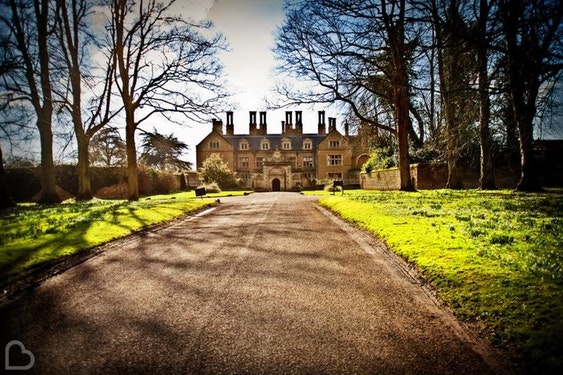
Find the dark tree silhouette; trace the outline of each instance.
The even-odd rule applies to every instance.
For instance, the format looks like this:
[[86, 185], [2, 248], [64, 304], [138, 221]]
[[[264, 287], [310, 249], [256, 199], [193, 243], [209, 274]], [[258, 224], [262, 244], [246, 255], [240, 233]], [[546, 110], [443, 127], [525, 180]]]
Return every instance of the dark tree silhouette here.
[[108, 167], [125, 166], [126, 162], [126, 147], [124, 142], [116, 128], [109, 127], [105, 127], [94, 135], [89, 145], [90, 149], [90, 160], [93, 165]]
[[50, 45], [53, 33], [53, 13], [51, 0], [7, 0], [0, 9], [0, 21], [7, 32], [3, 36], [2, 44], [11, 50], [12, 56], [18, 67], [4, 73], [2, 83], [6, 91], [13, 93], [13, 102], [19, 102], [24, 106], [31, 106], [35, 115], [36, 125], [39, 132], [41, 151], [41, 195], [39, 199], [39, 203], [57, 203], [61, 201], [56, 190], [53, 155], [53, 136], [52, 121], [54, 106], [51, 64], [52, 64]]
[[[401, 190], [413, 190], [410, 174], [408, 149], [409, 145], [408, 139], [411, 128], [410, 113], [411, 108], [409, 94], [410, 87], [409, 66], [412, 55], [413, 40], [407, 40], [407, 6], [405, 0], [324, 0], [315, 2], [307, 1], [296, 2], [286, 8], [286, 20], [277, 32], [275, 52], [281, 63], [279, 70], [289, 73], [300, 80], [313, 84], [314, 89], [300, 92], [292, 87], [281, 87], [277, 90], [284, 98], [285, 104], [322, 103], [344, 102], [357, 117], [379, 129], [395, 133], [397, 140]], [[394, 124], [384, 124], [379, 119], [366, 111], [365, 102], [372, 102], [377, 98], [392, 105]]]
[[513, 114], [519, 133], [521, 164], [521, 177], [516, 187], [516, 191], [535, 191], [541, 189], [536, 174], [533, 155], [533, 137], [534, 123], [537, 110], [537, 102], [540, 98], [540, 89], [543, 84], [557, 77], [563, 66], [563, 29], [562, 25], [563, 9], [560, 1], [546, 0], [498, 0], [499, 17], [502, 23], [502, 31], [505, 43], [502, 49], [506, 56], [506, 67], [508, 74], [508, 83]]
[[151, 132], [144, 132], [141, 146], [142, 150], [140, 161], [147, 165], [155, 167], [163, 171], [179, 171], [191, 169], [191, 163], [181, 159], [183, 153], [189, 149], [187, 144], [178, 140], [173, 134], [165, 135], [158, 133], [156, 129]]
[[[63, 107], [69, 114], [72, 120], [77, 143], [78, 159], [77, 167], [78, 183], [78, 190], [76, 198], [80, 200], [90, 200], [93, 196], [91, 186], [89, 145], [93, 135], [108, 124], [119, 112], [121, 108], [113, 109], [111, 98], [115, 68], [115, 59], [111, 50], [104, 50], [105, 65], [101, 58], [92, 58], [87, 51], [92, 47], [100, 47], [96, 37], [89, 31], [92, 21], [91, 17], [95, 4], [88, 0], [56, 0], [57, 10], [56, 14], [57, 20], [55, 31], [58, 41], [58, 48], [53, 52], [58, 57], [56, 65], [61, 74], [60, 81], [65, 83], [59, 94]], [[96, 60], [102, 60], [100, 68]], [[96, 53], [103, 52], [97, 48]]]

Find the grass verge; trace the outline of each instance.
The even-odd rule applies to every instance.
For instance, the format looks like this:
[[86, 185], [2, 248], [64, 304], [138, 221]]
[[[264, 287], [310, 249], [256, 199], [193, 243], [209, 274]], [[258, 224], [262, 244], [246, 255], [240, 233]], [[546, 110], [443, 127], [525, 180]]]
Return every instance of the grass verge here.
[[322, 197], [319, 203], [338, 213], [344, 218], [372, 232], [386, 242], [391, 249], [416, 266], [435, 289], [440, 298], [450, 307], [461, 320], [473, 323], [497, 346], [508, 351], [515, 366], [526, 373], [559, 373], [563, 368], [563, 198], [561, 192], [530, 194], [516, 194], [506, 191], [495, 192], [438, 190], [411, 193], [351, 191], [347, 195]]
[[[61, 259], [127, 235], [153, 225], [163, 223], [214, 204], [214, 199], [195, 198], [194, 191], [169, 195], [162, 195], [143, 198], [137, 202], [130, 202], [123, 200], [104, 200], [96, 199], [86, 202], [68, 201], [62, 204], [48, 207], [31, 204], [23, 204], [11, 209], [0, 212], [0, 286], [6, 285], [31, 273], [38, 267], [47, 263]], [[242, 194], [237, 192], [228, 192], [221, 195]], [[213, 194], [213, 198], [222, 194]]]

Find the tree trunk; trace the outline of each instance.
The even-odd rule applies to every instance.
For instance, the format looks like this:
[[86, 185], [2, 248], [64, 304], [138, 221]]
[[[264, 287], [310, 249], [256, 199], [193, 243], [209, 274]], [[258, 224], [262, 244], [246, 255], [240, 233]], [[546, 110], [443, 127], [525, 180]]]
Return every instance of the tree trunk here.
[[449, 189], [463, 189], [463, 182], [462, 184], [460, 169], [458, 164], [460, 147], [458, 145], [460, 136], [458, 127], [459, 125], [456, 120], [453, 107], [454, 104], [447, 87], [446, 80], [442, 75], [440, 82], [442, 89], [442, 95], [444, 112], [444, 116], [446, 124], [446, 136], [447, 158], [448, 175], [446, 185], [445, 187]]
[[52, 204], [61, 202], [56, 190], [56, 183], [53, 156], [53, 140], [52, 125], [53, 103], [50, 67], [50, 61], [48, 37], [50, 33], [48, 25], [49, 19], [49, 3], [45, 0], [35, 4], [37, 19], [37, 26], [39, 62], [40, 70], [41, 74], [40, 79], [42, 95], [42, 109], [38, 103], [36, 104], [37, 124], [40, 133], [41, 155], [41, 177], [42, 193], [39, 202], [46, 204]]
[[135, 139], [135, 128], [132, 111], [126, 109], [126, 140], [127, 162], [128, 195], [128, 201], [139, 201], [139, 189], [137, 169], [137, 157]]
[[517, 115], [517, 120], [520, 139], [521, 169], [520, 179], [516, 187], [515, 191], [540, 191], [542, 190], [541, 186], [537, 180], [537, 176], [534, 164], [535, 164], [533, 152], [533, 113], [535, 113], [535, 109], [526, 108], [522, 108], [517, 112], [521, 112], [520, 116]]
[[415, 189], [410, 173], [410, 163], [408, 150], [409, 148], [408, 135], [410, 126], [409, 115], [409, 109], [408, 86], [403, 85], [395, 88], [395, 94], [396, 100], [395, 109], [397, 125], [398, 151], [399, 156], [398, 161], [398, 165], [400, 177], [400, 190], [405, 191], [414, 191]]
[[93, 197], [91, 186], [90, 168], [89, 153], [89, 140], [86, 134], [85, 135], [83, 131], [82, 134], [76, 134], [78, 147], [78, 162], [77, 166], [78, 184], [78, 190], [76, 198], [78, 200], [91, 200]]
[[492, 150], [492, 140], [489, 125], [490, 113], [489, 80], [487, 66], [488, 61], [486, 39], [486, 23], [488, 12], [487, 0], [480, 0], [479, 33], [479, 42], [477, 45], [478, 86], [479, 92], [479, 125], [480, 147], [480, 189], [485, 190], [497, 190], [494, 177], [494, 169], [491, 148]]
[[460, 171], [458, 153], [459, 155], [459, 149], [457, 140], [459, 137], [458, 125], [454, 119], [449, 118], [447, 109], [446, 111], [446, 122], [447, 154], [448, 176], [446, 186], [447, 189], [463, 189], [463, 184]]
[[533, 121], [536, 111], [536, 101], [539, 90], [539, 83], [533, 72], [529, 72], [528, 77], [523, 77], [521, 71], [518, 67], [519, 62], [515, 61], [511, 61], [511, 90], [513, 109], [519, 133], [521, 164], [521, 172], [520, 179], [516, 187], [515, 191], [540, 191], [541, 187], [537, 179], [536, 171], [534, 166], [533, 143]]
[[389, 46], [392, 58], [392, 63], [391, 84], [393, 89], [398, 148], [398, 164], [400, 179], [400, 190], [405, 191], [414, 191], [415, 189], [410, 173], [409, 146], [409, 131], [411, 127], [410, 119], [409, 82], [405, 52], [405, 12], [406, 5], [404, 0], [398, 0], [398, 10], [397, 19], [393, 21], [386, 12], [385, 2], [382, 1], [383, 18], [386, 25], [389, 42]]
[[1, 146], [0, 149], [0, 210], [12, 207], [16, 205], [12, 198], [10, 197], [7, 186], [4, 169], [3, 162], [3, 156]]
[[38, 124], [40, 136], [41, 154], [41, 174], [40, 178], [42, 191], [38, 203], [45, 204], [51, 204], [60, 203], [61, 200], [56, 191], [56, 181], [52, 149], [53, 137], [51, 127], [51, 115], [43, 114], [42, 124]]

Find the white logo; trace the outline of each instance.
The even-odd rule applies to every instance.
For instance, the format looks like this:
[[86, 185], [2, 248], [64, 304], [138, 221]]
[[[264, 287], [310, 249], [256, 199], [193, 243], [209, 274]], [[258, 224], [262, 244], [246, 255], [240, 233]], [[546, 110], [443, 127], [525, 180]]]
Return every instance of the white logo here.
[[[5, 350], [5, 370], [26, 370], [30, 369], [34, 366], [35, 362], [35, 358], [33, 353], [25, 348], [24, 344], [20, 341], [16, 340], [12, 340], [6, 345]], [[29, 363], [26, 365], [10, 365], [10, 348], [15, 345], [19, 347], [22, 355], [27, 355], [29, 358]]]

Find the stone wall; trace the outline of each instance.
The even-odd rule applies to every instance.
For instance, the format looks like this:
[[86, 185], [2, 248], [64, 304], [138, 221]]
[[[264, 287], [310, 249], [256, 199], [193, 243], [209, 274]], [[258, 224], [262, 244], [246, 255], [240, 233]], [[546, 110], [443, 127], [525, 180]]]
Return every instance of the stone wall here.
[[[445, 188], [447, 180], [447, 165], [441, 164], [412, 164], [410, 168], [411, 177], [413, 180], [415, 188], [419, 190], [434, 189], [440, 189]], [[400, 187], [400, 178], [398, 168], [392, 168], [381, 170], [375, 170], [370, 173], [361, 172], [360, 179], [360, 184], [363, 189], [374, 190], [398, 190]], [[498, 188], [514, 188], [518, 180], [518, 170], [499, 169], [495, 171], [495, 180]], [[462, 171], [462, 181], [465, 188], [478, 188], [479, 184], [479, 172], [466, 168]]]

